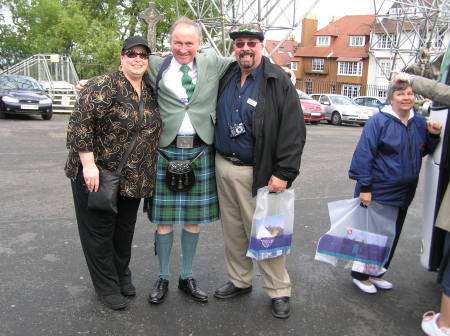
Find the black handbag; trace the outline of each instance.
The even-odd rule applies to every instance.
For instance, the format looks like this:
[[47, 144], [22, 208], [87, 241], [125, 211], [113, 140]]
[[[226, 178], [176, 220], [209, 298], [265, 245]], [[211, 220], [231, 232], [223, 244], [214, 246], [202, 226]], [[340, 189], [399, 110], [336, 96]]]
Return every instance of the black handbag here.
[[173, 160], [169, 158], [162, 152], [158, 150], [159, 154], [168, 161], [168, 164], [165, 177], [165, 181], [167, 186], [171, 191], [176, 192], [185, 192], [191, 189], [194, 185], [196, 180], [194, 170], [193, 172], [192, 164], [203, 152], [203, 150], [198, 153], [193, 159], [189, 160]]
[[139, 106], [140, 118], [140, 123], [138, 128], [132, 139], [128, 148], [117, 168], [114, 172], [104, 170], [99, 173], [99, 187], [97, 192], [90, 192], [88, 196], [88, 210], [99, 211], [115, 214], [119, 213], [117, 205], [120, 186], [120, 175], [128, 157], [135, 146], [139, 132], [141, 128], [143, 118], [144, 106], [143, 100], [141, 97]]

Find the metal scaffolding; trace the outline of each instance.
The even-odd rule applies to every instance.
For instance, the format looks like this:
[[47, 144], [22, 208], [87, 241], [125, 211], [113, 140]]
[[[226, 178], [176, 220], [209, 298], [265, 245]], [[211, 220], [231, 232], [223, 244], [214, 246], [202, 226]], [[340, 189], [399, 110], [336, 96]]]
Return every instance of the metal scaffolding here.
[[[450, 28], [450, 0], [373, 0], [375, 15], [375, 19], [372, 30], [369, 52], [385, 75], [386, 79], [390, 79], [390, 70], [402, 70], [407, 69], [417, 74], [426, 75], [430, 69], [430, 65], [437, 57], [445, 52], [449, 44]], [[386, 69], [386, 64], [379, 60], [390, 60], [390, 69]]]
[[[191, 13], [200, 24], [207, 39], [216, 52], [225, 56], [229, 56], [231, 52], [231, 44], [227, 35], [227, 31], [232, 25], [246, 23], [259, 24], [265, 32], [273, 30], [283, 30], [287, 32], [284, 37], [277, 47], [271, 53], [273, 54], [301, 23], [303, 19], [317, 4], [321, 0], [314, 0], [311, 5], [306, 11], [302, 13], [299, 7], [300, 1], [296, 0], [199, 0], [184, 0], [188, 7]], [[182, 15], [187, 13], [176, 13]]]

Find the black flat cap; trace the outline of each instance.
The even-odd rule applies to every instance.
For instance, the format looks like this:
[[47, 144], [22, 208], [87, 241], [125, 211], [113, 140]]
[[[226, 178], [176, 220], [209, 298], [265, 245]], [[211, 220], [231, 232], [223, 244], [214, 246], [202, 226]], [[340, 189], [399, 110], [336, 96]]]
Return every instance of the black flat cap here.
[[149, 53], [151, 53], [147, 40], [140, 36], [129, 36], [124, 42], [122, 48], [122, 50], [127, 50], [139, 45], [143, 46], [147, 51]]

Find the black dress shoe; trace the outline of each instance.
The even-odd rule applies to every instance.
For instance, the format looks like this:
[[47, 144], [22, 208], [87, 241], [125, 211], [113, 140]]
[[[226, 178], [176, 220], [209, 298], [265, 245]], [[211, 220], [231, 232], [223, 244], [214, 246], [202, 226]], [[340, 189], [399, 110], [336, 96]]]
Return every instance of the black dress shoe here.
[[227, 281], [224, 285], [215, 290], [214, 296], [217, 298], [224, 299], [248, 293], [252, 291], [252, 286], [244, 288], [240, 288], [235, 286], [231, 281]]
[[288, 297], [280, 297], [276, 298], [272, 298], [272, 315], [277, 318], [284, 319], [288, 318], [290, 314], [290, 304], [289, 302], [290, 298]]
[[126, 283], [128, 284], [122, 284], [120, 288], [121, 294], [125, 296], [129, 296], [129, 297], [137, 295], [136, 294], [136, 290], [135, 286], [131, 283]]
[[129, 305], [127, 301], [122, 295], [118, 294], [113, 294], [111, 295], [99, 296], [102, 303], [107, 307], [113, 310], [120, 310], [125, 308]]
[[208, 301], [208, 295], [198, 287], [195, 279], [191, 277], [190, 278], [184, 279], [179, 278], [179, 283], [178, 288], [183, 291], [187, 294], [191, 296], [193, 299], [199, 302], [204, 302]]
[[156, 304], [162, 303], [164, 300], [168, 291], [169, 280], [161, 278], [158, 278], [153, 287], [149, 295], [148, 300], [149, 303]]

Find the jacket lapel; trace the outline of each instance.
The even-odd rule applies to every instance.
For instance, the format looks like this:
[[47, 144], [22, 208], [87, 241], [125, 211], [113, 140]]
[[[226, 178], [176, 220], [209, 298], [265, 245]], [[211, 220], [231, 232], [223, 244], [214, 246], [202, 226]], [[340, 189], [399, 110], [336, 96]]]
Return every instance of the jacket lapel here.
[[207, 69], [206, 68], [204, 62], [205, 61], [203, 57], [198, 57], [200, 56], [196, 55], [195, 58], [197, 73], [197, 80], [193, 94], [191, 98], [191, 101], [195, 100], [198, 95], [199, 95], [199, 83], [203, 83], [205, 79]]

